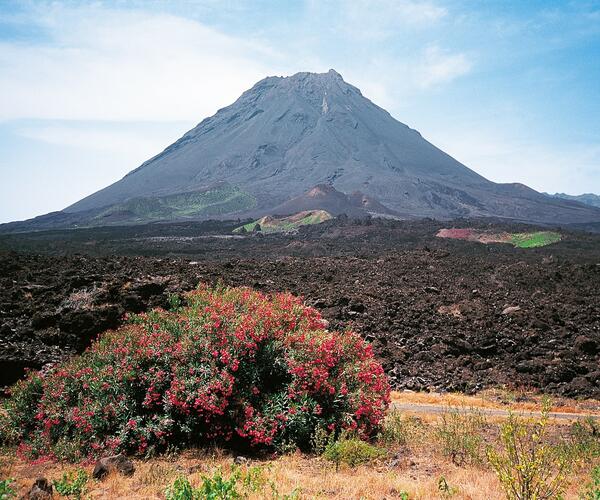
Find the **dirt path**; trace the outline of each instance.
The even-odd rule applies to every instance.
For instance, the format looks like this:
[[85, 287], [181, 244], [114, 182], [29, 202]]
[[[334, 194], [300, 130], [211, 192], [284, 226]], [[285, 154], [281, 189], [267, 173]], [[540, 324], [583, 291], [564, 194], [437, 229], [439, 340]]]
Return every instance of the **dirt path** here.
[[[502, 409], [461, 406], [426, 404], [403, 403], [391, 402], [390, 409], [402, 411], [409, 413], [432, 415], [442, 414], [450, 410], [457, 410], [469, 412], [476, 411], [486, 416], [501, 417], [508, 417], [510, 411]], [[590, 417], [596, 420], [600, 420], [600, 414], [584, 413], [549, 412], [549, 417], [552, 419], [569, 421], [576, 420], [581, 420]], [[529, 417], [537, 417], [541, 416], [541, 412], [537, 411], [521, 410], [513, 410], [512, 413], [522, 416]]]

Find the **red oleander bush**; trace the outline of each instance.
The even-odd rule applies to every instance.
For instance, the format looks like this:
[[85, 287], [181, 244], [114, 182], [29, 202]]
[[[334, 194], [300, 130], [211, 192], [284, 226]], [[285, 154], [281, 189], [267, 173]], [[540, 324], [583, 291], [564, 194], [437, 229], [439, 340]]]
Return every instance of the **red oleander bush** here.
[[265, 295], [247, 288], [201, 288], [186, 295], [186, 306], [172, 311], [157, 310], [132, 317], [128, 324], [115, 331], [105, 333], [83, 354], [44, 373], [33, 373], [12, 388], [4, 419], [5, 433], [18, 443], [20, 453], [29, 458], [49, 457], [76, 460], [100, 454], [123, 452], [143, 454], [168, 448], [215, 442], [237, 447], [244, 446], [275, 448], [292, 444], [307, 449], [316, 427], [335, 433], [349, 428], [365, 438], [375, 433], [389, 403], [389, 387], [381, 366], [373, 357], [371, 348], [354, 332], [327, 332], [325, 322], [316, 310], [303, 305], [300, 299], [288, 294]]

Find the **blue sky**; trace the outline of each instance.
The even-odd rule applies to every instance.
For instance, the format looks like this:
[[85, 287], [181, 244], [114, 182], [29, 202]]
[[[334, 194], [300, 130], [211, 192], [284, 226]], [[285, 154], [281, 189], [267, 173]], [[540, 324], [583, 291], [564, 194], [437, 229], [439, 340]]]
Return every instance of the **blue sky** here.
[[419, 130], [423, 136], [476, 171], [497, 182], [522, 182], [541, 191], [600, 192], [600, 1], [385, 0], [227, 1], [208, 0], [60, 2], [1, 0], [0, 11], [0, 222], [25, 218], [60, 209], [114, 181], [161, 150], [202, 119], [236, 99], [240, 93], [265, 76], [334, 69], [399, 120]]

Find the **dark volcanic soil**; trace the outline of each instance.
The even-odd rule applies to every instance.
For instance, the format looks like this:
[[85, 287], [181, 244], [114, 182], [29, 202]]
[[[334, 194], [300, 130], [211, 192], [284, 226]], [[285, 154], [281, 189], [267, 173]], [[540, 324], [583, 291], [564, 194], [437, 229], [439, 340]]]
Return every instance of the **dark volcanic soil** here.
[[[57, 256], [7, 252], [0, 254], [0, 385], [16, 381], [26, 367], [38, 367], [82, 350], [97, 333], [118, 326], [125, 311], [140, 311], [150, 307], [167, 307], [169, 294], [191, 289], [200, 281], [252, 286], [263, 291], [287, 290], [304, 296], [308, 303], [318, 308], [334, 329], [352, 328], [371, 340], [396, 388], [474, 391], [491, 385], [526, 386], [561, 395], [600, 397], [600, 237], [569, 232], [563, 242], [541, 249], [520, 250], [506, 245], [492, 245], [436, 239], [432, 236], [445, 224], [433, 222], [353, 222], [337, 220], [303, 230], [296, 236], [247, 236], [240, 239], [225, 238], [230, 226], [186, 225], [144, 228], [29, 234], [0, 240], [1, 247], [57, 253], [63, 249], [91, 252], [97, 256]], [[164, 258], [120, 256], [118, 254], [163, 254]], [[520, 228], [497, 226], [503, 230]]]

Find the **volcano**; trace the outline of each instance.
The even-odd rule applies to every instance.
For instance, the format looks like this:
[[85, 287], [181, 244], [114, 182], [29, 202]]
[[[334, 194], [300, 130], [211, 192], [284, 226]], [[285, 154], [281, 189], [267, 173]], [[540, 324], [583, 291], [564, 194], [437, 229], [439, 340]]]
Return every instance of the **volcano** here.
[[[400, 218], [429, 217], [443, 219], [462, 217], [498, 217], [528, 222], [565, 223], [600, 221], [600, 209], [569, 200], [548, 197], [520, 184], [499, 184], [489, 181], [428, 142], [421, 135], [363, 96], [359, 89], [345, 82], [340, 74], [332, 70], [321, 74], [303, 72], [287, 77], [267, 77], [242, 94], [234, 103], [206, 119], [174, 143], [115, 183], [77, 202], [56, 215], [59, 219], [99, 225], [113, 221], [122, 223], [164, 219], [221, 217], [280, 213], [285, 204], [298, 205], [315, 186], [327, 185], [349, 196], [359, 197], [379, 213], [391, 213]], [[311, 203], [310, 209], [327, 209]]]

